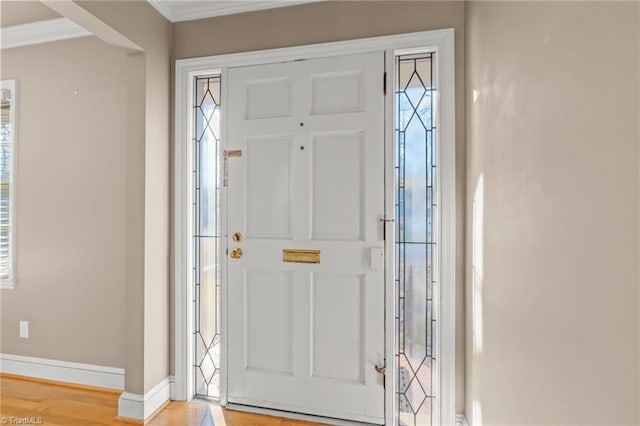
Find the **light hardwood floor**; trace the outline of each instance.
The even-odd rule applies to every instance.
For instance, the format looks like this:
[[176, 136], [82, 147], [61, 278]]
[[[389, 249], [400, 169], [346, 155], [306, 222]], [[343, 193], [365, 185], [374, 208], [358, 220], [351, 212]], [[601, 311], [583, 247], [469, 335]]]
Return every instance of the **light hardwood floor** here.
[[[125, 425], [131, 423], [116, 419], [119, 392], [109, 392], [56, 385], [51, 383], [20, 379], [14, 376], [0, 375], [0, 424], [11, 424], [11, 418], [34, 418], [31, 424], [35, 424], [41, 417], [43, 425], [54, 426]], [[193, 402], [171, 402], [145, 424], [156, 426], [214, 426], [313, 426], [321, 424], [282, 418], [225, 410], [205, 402], [197, 401]]]

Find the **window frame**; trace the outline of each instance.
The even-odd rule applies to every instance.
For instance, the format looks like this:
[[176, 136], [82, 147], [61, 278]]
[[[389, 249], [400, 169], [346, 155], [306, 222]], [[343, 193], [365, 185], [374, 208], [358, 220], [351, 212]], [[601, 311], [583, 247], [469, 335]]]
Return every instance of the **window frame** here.
[[16, 284], [16, 228], [17, 209], [16, 206], [17, 166], [18, 114], [18, 83], [16, 79], [0, 81], [0, 90], [8, 90], [11, 92], [12, 100], [9, 118], [11, 125], [10, 141], [9, 143], [11, 156], [10, 163], [9, 216], [10, 237], [9, 240], [9, 254], [10, 258], [9, 267], [9, 276], [6, 278], [0, 278], [0, 289], [14, 289]]

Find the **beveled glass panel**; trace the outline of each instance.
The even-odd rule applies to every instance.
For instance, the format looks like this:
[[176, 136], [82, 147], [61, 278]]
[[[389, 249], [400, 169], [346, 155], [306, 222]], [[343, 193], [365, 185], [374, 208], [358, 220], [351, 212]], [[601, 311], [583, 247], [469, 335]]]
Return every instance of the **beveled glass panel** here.
[[14, 204], [15, 191], [13, 178], [15, 173], [14, 169], [16, 144], [15, 136], [17, 103], [17, 99], [15, 87], [17, 81], [11, 80], [3, 80], [0, 92], [0, 111], [1, 115], [0, 126], [0, 278], [13, 281], [14, 277], [13, 265], [14, 247], [12, 243], [15, 224], [14, 219]]
[[436, 400], [432, 376], [435, 359], [435, 333], [434, 262], [436, 250], [436, 183], [434, 107], [434, 52], [417, 55], [397, 56], [396, 117], [396, 251], [397, 326], [398, 344], [396, 358], [398, 379], [397, 388], [397, 420], [400, 425], [427, 426], [434, 425], [433, 406]]
[[427, 88], [431, 88], [432, 70], [432, 64], [431, 57], [420, 57], [416, 59], [415, 72], [420, 76], [421, 84]]
[[426, 93], [426, 90], [422, 83], [418, 74], [414, 72], [408, 84], [408, 86], [405, 90], [405, 93], [410, 102], [413, 108], [417, 108]]
[[[417, 114], [424, 126], [426, 130], [431, 130], [433, 127], [432, 112], [433, 98], [431, 92], [426, 92], [424, 97], [422, 97], [420, 101], [416, 106]], [[432, 148], [431, 144], [428, 144], [428, 148]]]
[[194, 345], [194, 377], [196, 395], [219, 398], [220, 334], [220, 232], [220, 208], [219, 204], [221, 180], [219, 131], [220, 127], [220, 76], [205, 76], [194, 78], [194, 99], [193, 180], [194, 184], [193, 193], [194, 202], [193, 211], [193, 232], [194, 306], [195, 322]]
[[406, 154], [405, 161], [405, 183], [404, 210], [405, 241], [410, 242], [426, 242], [427, 212], [427, 199], [426, 195], [427, 183], [427, 144], [426, 131], [416, 114], [410, 122], [405, 133], [405, 150]]
[[199, 206], [200, 236], [218, 236], [220, 233], [220, 224], [218, 212], [219, 204], [218, 190], [220, 183], [220, 172], [218, 162], [218, 153], [219, 141], [212, 137], [201, 140], [199, 145], [200, 153], [200, 162], [199, 174], [200, 192]]
[[422, 363], [427, 353], [427, 318], [425, 306], [427, 297], [427, 276], [426, 245], [420, 244], [418, 245], [411, 245], [406, 249], [405, 284], [405, 354], [414, 371], [417, 371], [419, 367]]
[[200, 240], [200, 256], [201, 260], [200, 271], [200, 301], [199, 330], [207, 346], [210, 346], [219, 330], [217, 322], [217, 306], [216, 302], [217, 296], [217, 271], [219, 270], [218, 237], [202, 237]]

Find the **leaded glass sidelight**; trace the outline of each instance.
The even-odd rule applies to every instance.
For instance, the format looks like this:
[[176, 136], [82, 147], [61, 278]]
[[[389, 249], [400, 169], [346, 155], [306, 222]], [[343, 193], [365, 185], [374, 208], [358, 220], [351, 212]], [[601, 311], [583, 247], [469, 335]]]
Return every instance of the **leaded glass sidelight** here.
[[16, 192], [15, 178], [16, 150], [16, 127], [17, 97], [15, 80], [3, 80], [0, 85], [0, 164], [0, 288], [5, 289], [14, 288], [15, 280], [15, 200]]
[[434, 68], [435, 52], [415, 55], [396, 55], [396, 81], [395, 85], [396, 113], [396, 230], [395, 250], [396, 262], [396, 321], [397, 343], [396, 359], [397, 377], [397, 420], [399, 425], [435, 425], [436, 390], [436, 353], [435, 348], [436, 302], [436, 242], [436, 158], [434, 136], [436, 131], [435, 120], [435, 91]]
[[194, 379], [196, 395], [215, 398], [219, 398], [220, 336], [220, 235], [221, 231], [219, 210], [221, 178], [220, 163], [220, 75], [195, 77], [194, 103], [193, 172], [193, 237], [194, 311], [195, 315], [194, 328]]

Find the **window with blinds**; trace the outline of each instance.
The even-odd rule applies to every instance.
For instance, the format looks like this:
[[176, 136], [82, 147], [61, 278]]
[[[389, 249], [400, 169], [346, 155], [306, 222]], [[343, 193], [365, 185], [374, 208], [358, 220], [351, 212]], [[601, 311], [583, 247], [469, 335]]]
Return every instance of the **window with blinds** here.
[[16, 99], [15, 80], [2, 81], [0, 96], [0, 284], [1, 288], [13, 288], [15, 281], [15, 184], [15, 127]]

